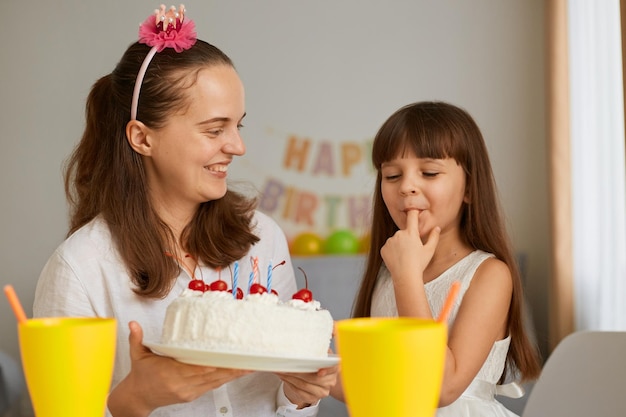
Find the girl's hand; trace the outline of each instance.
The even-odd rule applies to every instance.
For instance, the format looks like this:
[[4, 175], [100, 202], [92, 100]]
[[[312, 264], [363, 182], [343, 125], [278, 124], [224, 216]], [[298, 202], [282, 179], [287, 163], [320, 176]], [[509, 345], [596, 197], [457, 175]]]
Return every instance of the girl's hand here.
[[129, 324], [130, 333], [129, 337], [131, 364], [131, 371], [110, 393], [108, 401], [108, 409], [114, 417], [147, 416], [158, 407], [177, 403], [193, 401], [204, 393], [250, 372], [246, 371], [192, 365], [181, 363], [171, 358], [160, 356], [153, 353], [146, 347], [142, 345], [143, 333], [140, 325], [132, 320]]
[[339, 365], [321, 369], [314, 373], [276, 373], [284, 383], [284, 393], [291, 403], [296, 404], [298, 409], [304, 408], [316, 403], [321, 399], [328, 396], [332, 387], [336, 384], [337, 378], [339, 371]]
[[406, 228], [399, 230], [391, 237], [386, 242], [381, 249], [381, 255], [395, 282], [401, 282], [404, 280], [414, 280], [416, 272], [422, 274], [430, 262], [437, 246], [439, 240], [440, 228], [436, 227], [430, 232], [427, 242], [423, 244], [419, 231], [419, 211], [415, 210], [409, 210], [407, 214]]

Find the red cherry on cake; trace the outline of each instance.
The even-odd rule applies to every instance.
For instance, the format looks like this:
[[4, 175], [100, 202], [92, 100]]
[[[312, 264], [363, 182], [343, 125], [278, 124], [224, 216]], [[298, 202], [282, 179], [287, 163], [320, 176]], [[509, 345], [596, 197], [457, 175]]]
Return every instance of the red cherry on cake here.
[[236, 293], [236, 298], [239, 299], [243, 299], [244, 295], [242, 290], [241, 288], [237, 288]]
[[209, 289], [212, 291], [228, 291], [228, 286], [226, 282], [220, 279], [220, 280], [215, 281], [210, 284]]
[[267, 292], [267, 289], [263, 286], [261, 284], [255, 283], [251, 285], [249, 290], [249, 294], [262, 294]]
[[308, 279], [306, 274], [302, 268], [298, 267], [298, 269], [300, 269], [304, 275], [305, 279], [305, 288], [298, 291], [294, 294], [293, 293], [292, 299], [297, 299], [301, 300], [305, 302], [311, 302], [313, 299], [312, 291], [308, 290]]
[[292, 296], [292, 299], [297, 299], [301, 300], [305, 302], [311, 302], [313, 299], [312, 293], [310, 290], [306, 289], [302, 289], [298, 291]]
[[207, 291], [228, 291], [228, 285], [225, 280], [224, 282], [221, 278], [221, 267], [217, 267], [218, 276], [218, 280], [215, 281], [208, 285]]
[[189, 282], [188, 287], [189, 289], [197, 291], [201, 291], [204, 292], [205, 290], [205, 284], [202, 280], [194, 279]]

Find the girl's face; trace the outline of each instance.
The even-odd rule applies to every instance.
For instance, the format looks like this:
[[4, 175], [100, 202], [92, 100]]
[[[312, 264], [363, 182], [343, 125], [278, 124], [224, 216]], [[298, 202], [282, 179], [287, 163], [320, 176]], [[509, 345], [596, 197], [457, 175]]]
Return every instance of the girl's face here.
[[424, 239], [434, 227], [439, 226], [443, 233], [459, 227], [462, 203], [466, 200], [466, 177], [463, 169], [453, 158], [439, 159], [418, 158], [412, 153], [408, 153], [390, 161], [383, 163], [381, 167], [381, 193], [387, 209], [396, 225], [401, 229], [406, 229], [406, 215], [409, 210], [419, 210], [419, 228], [420, 236]]
[[228, 167], [235, 155], [244, 155], [245, 148], [239, 131], [245, 111], [244, 89], [239, 77], [232, 67], [223, 65], [200, 70], [196, 83], [187, 90], [187, 108], [168, 117], [166, 126], [157, 130], [149, 130], [151, 147], [150, 158], [146, 158], [146, 168], [151, 197], [157, 205], [183, 209], [190, 208], [195, 210], [200, 203], [221, 198], [225, 195], [227, 188], [226, 180]]

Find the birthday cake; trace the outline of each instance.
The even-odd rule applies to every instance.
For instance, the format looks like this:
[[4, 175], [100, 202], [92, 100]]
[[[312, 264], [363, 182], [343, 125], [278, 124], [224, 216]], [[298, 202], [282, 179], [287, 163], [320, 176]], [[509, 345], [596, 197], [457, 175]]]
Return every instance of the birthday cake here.
[[161, 343], [168, 345], [194, 349], [246, 354], [253, 354], [300, 358], [320, 358], [327, 357], [333, 330], [333, 320], [329, 311], [320, 308], [320, 303], [312, 298], [311, 292], [302, 288], [290, 301], [280, 301], [277, 295], [262, 290], [237, 299], [230, 291], [194, 290], [192, 285], [167, 307], [163, 329]]

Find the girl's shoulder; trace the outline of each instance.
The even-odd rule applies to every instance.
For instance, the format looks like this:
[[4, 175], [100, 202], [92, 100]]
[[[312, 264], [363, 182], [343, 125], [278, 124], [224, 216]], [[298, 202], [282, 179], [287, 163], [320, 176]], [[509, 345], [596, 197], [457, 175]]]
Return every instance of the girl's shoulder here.
[[488, 259], [496, 259], [494, 254], [478, 249], [476, 249], [466, 256], [465, 260], [472, 263], [476, 265], [479, 265]]
[[493, 255], [493, 254], [478, 250], [474, 252], [477, 261], [476, 266], [476, 270], [474, 274], [474, 279], [484, 276], [496, 276], [500, 277], [504, 276], [510, 278], [511, 272], [507, 264]]
[[474, 250], [456, 263], [437, 278], [426, 284], [426, 287], [432, 287], [432, 291], [442, 292], [441, 291], [447, 292], [453, 281], [459, 281], [461, 285], [461, 297], [467, 291], [474, 281], [485, 275], [485, 271], [496, 271], [503, 267], [506, 268], [506, 264], [498, 259], [491, 253], [480, 250]]
[[510, 269], [506, 263], [492, 255], [483, 259], [477, 266], [475, 271], [470, 280], [472, 288], [479, 292], [489, 291], [498, 294], [507, 294], [512, 292], [512, 277]]
[[474, 250], [456, 263], [441, 275], [449, 280], [455, 279], [465, 281], [467, 281], [467, 285], [473, 279], [478, 268], [486, 262], [490, 262], [491, 260], [495, 260], [495, 256], [493, 254], [480, 250]]

